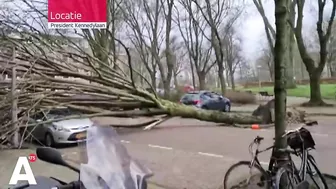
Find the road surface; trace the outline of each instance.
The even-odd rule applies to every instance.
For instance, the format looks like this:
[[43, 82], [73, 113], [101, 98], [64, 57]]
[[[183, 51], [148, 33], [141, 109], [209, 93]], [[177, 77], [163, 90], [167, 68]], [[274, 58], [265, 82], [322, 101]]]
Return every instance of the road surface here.
[[[259, 135], [266, 138], [261, 147], [266, 147], [273, 142], [274, 129], [266, 130], [256, 130], [221, 127], [217, 127], [209, 123], [190, 120], [182, 120], [178, 118], [173, 118], [176, 119], [166, 123], [159, 127], [150, 131], [142, 131], [125, 134], [121, 134], [121, 140], [125, 145], [132, 156], [137, 158], [151, 169], [156, 174], [152, 179], [155, 183], [159, 183], [170, 188], [216, 189], [220, 187], [225, 172], [230, 165], [240, 160], [250, 160], [250, 156], [248, 152], [248, 146], [255, 136]], [[315, 126], [310, 128], [317, 144], [316, 148], [315, 156], [321, 171], [332, 174], [336, 174], [336, 170], [334, 164], [334, 160], [336, 156], [336, 128], [333, 123], [336, 123], [336, 118], [329, 117], [319, 118], [319, 126]], [[262, 163], [266, 164], [271, 153], [265, 153], [260, 156]], [[64, 153], [76, 153], [72, 148], [63, 149]], [[172, 123], [178, 126], [171, 126]], [[189, 126], [191, 124], [198, 126]]]
[[[175, 118], [152, 130], [146, 131], [120, 132], [120, 136], [121, 140], [128, 149], [129, 153], [151, 169], [156, 174], [150, 179], [155, 183], [163, 185], [167, 188], [178, 189], [218, 189], [222, 184], [223, 176], [230, 165], [240, 160], [250, 160], [250, 156], [248, 152], [248, 146], [255, 136], [259, 135], [265, 137], [262, 146], [263, 148], [272, 143], [274, 133], [273, 129], [267, 130], [256, 130], [221, 127], [217, 127], [212, 123], [200, 122], [200, 121]], [[336, 156], [336, 128], [334, 124], [336, 122], [336, 118], [330, 117], [319, 118], [319, 126], [315, 126], [310, 128], [317, 144], [316, 147], [315, 157], [321, 170], [326, 173], [336, 174], [334, 160]], [[4, 183], [8, 182], [10, 173], [14, 170], [15, 158], [28, 152], [11, 151], [10, 153], [6, 152], [1, 152], [0, 170], [6, 177], [0, 177], [0, 183]], [[39, 174], [50, 175], [69, 181], [78, 177], [74, 173], [58, 166], [51, 166], [42, 162], [43, 166], [36, 166], [34, 162], [33, 170]], [[75, 159], [79, 158], [78, 147], [60, 148], [67, 158]], [[267, 164], [270, 153], [265, 153], [260, 156], [262, 163]]]

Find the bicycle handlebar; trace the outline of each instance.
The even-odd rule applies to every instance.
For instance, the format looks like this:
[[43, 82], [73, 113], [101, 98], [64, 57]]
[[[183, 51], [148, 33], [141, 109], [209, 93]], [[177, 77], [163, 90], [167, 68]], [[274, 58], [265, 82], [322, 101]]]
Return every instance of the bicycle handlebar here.
[[254, 140], [254, 143], [256, 143], [260, 144], [261, 141], [264, 140], [264, 137], [257, 136]]

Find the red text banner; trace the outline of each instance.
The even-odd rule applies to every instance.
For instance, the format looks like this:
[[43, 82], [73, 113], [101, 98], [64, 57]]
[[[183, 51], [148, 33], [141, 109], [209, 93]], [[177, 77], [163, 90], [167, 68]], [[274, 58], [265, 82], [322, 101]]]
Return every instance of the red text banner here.
[[107, 5], [107, 0], [48, 0], [48, 27], [51, 29], [58, 29], [81, 28], [96, 28], [101, 29], [106, 28], [107, 17], [106, 13]]

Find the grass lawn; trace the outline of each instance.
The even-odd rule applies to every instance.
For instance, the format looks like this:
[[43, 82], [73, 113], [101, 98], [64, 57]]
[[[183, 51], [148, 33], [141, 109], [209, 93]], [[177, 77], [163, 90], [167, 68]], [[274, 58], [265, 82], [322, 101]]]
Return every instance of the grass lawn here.
[[[287, 94], [288, 96], [303, 97], [310, 97], [310, 86], [308, 85], [297, 85], [297, 88], [293, 89], [287, 89]], [[322, 98], [327, 99], [335, 99], [336, 91], [336, 84], [321, 84], [321, 90]], [[244, 88], [240, 90], [248, 91], [249, 90], [255, 93], [256, 93], [260, 91], [266, 91], [271, 94], [274, 94], [273, 87], [264, 87], [260, 88], [258, 87], [253, 87], [255, 88]]]

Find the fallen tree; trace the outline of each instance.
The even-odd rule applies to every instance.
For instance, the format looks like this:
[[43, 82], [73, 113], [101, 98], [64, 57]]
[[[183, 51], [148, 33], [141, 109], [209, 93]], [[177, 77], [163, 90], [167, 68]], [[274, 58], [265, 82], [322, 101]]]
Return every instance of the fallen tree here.
[[[0, 71], [10, 77], [12, 76], [14, 70], [18, 77], [16, 83], [16, 95], [12, 97], [11, 90], [11, 80], [0, 80], [0, 95], [1, 99], [0, 106], [0, 120], [2, 124], [0, 128], [0, 141], [10, 140], [17, 129], [12, 127], [11, 112], [11, 104], [13, 99], [17, 99], [19, 114], [17, 122], [19, 127], [36, 126], [27, 123], [27, 118], [35, 112], [45, 109], [51, 109], [57, 107], [67, 107], [72, 109], [81, 111], [85, 117], [95, 117], [104, 116], [127, 117], [166, 115], [164, 119], [154, 119], [147, 128], [151, 128], [156, 124], [161, 122], [169, 117], [178, 116], [185, 118], [193, 118], [205, 121], [224, 123], [227, 125], [246, 125], [266, 123], [265, 116], [259, 115], [247, 115], [236, 113], [228, 113], [216, 111], [203, 110], [162, 99], [157, 97], [154, 91], [151, 93], [135, 85], [133, 79], [133, 74], [137, 72], [132, 69], [131, 58], [130, 54], [127, 48], [123, 45], [128, 56], [129, 78], [104, 63], [88, 54], [82, 55], [83, 54], [65, 52], [60, 49], [54, 49], [54, 56], [50, 56], [36, 44], [33, 48], [27, 48], [27, 45], [16, 40], [10, 39], [10, 46], [1, 48], [0, 59]], [[73, 60], [69, 64], [54, 57], [66, 55]], [[75, 115], [61, 119], [68, 119], [77, 118]], [[49, 120], [48, 122], [55, 121], [60, 120]], [[139, 127], [139, 125], [134, 125], [134, 127]], [[39, 124], [46, 123], [41, 121]]]
[[[18, 121], [21, 127], [28, 125], [24, 120], [35, 111], [57, 107], [66, 107], [80, 111], [84, 113], [86, 117], [108, 116], [123, 117], [150, 116], [159, 115], [178, 116], [186, 118], [193, 118], [206, 121], [231, 124], [247, 124], [262, 123], [261, 117], [234, 113], [227, 113], [216, 111], [207, 111], [198, 109], [158, 98], [156, 95], [134, 85], [133, 79], [128, 79], [106, 65], [102, 69], [102, 63], [97, 64], [98, 60], [92, 57], [66, 52], [60, 52], [66, 54], [73, 59], [73, 63], [65, 63], [56, 59], [29, 49], [22, 45], [15, 43], [15, 59], [12, 60], [13, 52], [12, 48], [3, 48], [0, 57], [1, 72], [11, 77], [14, 66], [17, 77], [17, 92], [15, 97], [10, 94], [11, 80], [4, 80], [0, 82], [0, 94], [1, 98], [0, 109], [1, 114], [0, 121], [3, 123], [0, 129], [1, 135], [11, 135], [14, 131], [11, 127], [11, 107], [11, 103], [14, 98], [18, 99], [18, 106], [20, 111]], [[129, 65], [131, 70], [131, 61], [129, 57]]]

